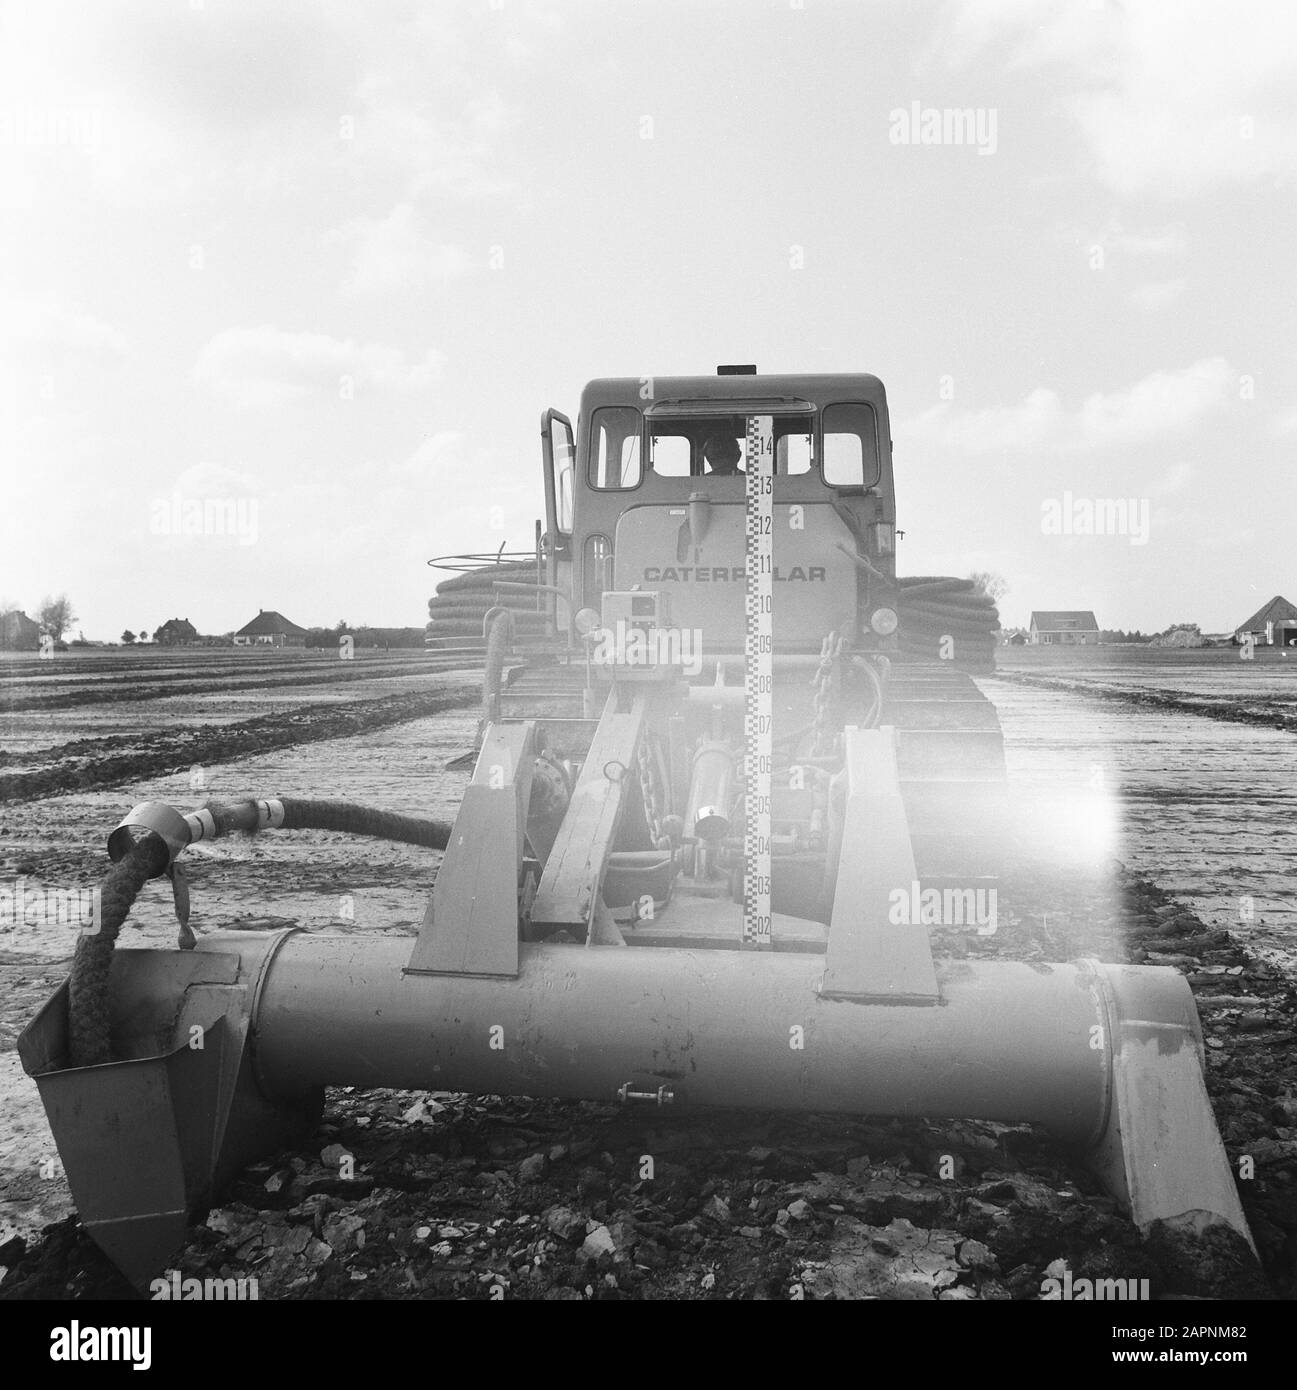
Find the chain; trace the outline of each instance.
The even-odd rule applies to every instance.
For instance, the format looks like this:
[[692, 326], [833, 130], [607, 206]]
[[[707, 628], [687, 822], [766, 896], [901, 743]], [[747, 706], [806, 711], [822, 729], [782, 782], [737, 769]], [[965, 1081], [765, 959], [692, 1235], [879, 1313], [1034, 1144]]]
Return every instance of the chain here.
[[645, 738], [640, 740], [637, 752], [637, 762], [646, 815], [654, 844], [658, 846], [665, 837], [661, 827], [660, 782], [656, 761], [651, 755], [649, 749], [649, 739]]

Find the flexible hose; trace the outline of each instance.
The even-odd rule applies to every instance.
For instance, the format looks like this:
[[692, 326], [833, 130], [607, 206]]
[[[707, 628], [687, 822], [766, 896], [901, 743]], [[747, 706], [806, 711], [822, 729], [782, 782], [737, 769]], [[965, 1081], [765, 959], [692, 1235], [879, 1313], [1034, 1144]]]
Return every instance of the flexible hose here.
[[[112, 866], [99, 886], [100, 924], [97, 933], [79, 938], [68, 983], [69, 1066], [78, 1067], [111, 1063], [109, 980], [117, 937], [144, 884], [168, 862], [171, 851], [160, 836], [150, 830], [139, 836]], [[420, 819], [337, 801], [286, 799], [270, 803], [249, 799], [227, 804], [209, 803], [204, 809], [211, 827], [207, 839], [234, 833], [255, 833], [263, 821], [263, 807], [274, 806], [277, 819], [269, 823], [288, 830], [313, 829], [369, 836], [436, 849], [446, 848], [453, 828], [449, 823]]]
[[420, 819], [337, 801], [283, 799], [283, 830], [314, 829], [368, 836], [441, 850], [449, 843], [452, 827], [449, 823]]
[[111, 867], [100, 887], [100, 925], [96, 935], [82, 935], [77, 942], [69, 983], [68, 1015], [69, 1031], [69, 1064], [74, 1068], [111, 1062], [108, 982], [114, 948], [119, 933], [143, 885], [151, 876], [158, 852], [165, 862], [168, 851], [160, 836], [148, 831]]

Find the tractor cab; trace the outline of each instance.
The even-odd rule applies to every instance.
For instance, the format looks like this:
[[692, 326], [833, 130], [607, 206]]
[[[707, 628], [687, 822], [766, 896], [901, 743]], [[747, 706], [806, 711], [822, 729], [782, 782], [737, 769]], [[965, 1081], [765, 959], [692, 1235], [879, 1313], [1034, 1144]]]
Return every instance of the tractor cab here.
[[608, 592], [653, 591], [664, 597], [673, 625], [695, 631], [706, 655], [735, 654], [743, 642], [745, 579], [745, 511], [749, 417], [770, 417], [774, 442], [774, 560], [776, 649], [787, 653], [818, 651], [825, 636], [835, 631], [857, 648], [883, 648], [895, 625], [895, 503], [886, 397], [881, 381], [869, 375], [757, 375], [754, 369], [722, 369], [716, 377], [614, 378], [591, 381], [584, 390], [575, 433], [568, 419], [552, 409], [543, 416], [548, 581], [573, 597], [564, 627], [581, 607], [599, 612]]

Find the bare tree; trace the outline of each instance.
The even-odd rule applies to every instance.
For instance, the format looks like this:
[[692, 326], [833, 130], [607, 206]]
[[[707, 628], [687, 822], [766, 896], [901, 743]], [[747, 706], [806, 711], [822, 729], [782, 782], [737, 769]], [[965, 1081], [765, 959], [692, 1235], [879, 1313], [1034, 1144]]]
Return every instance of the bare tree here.
[[38, 620], [42, 631], [58, 642], [66, 631], [77, 618], [66, 592], [55, 598], [47, 596], [42, 602], [38, 611]]
[[1008, 590], [1008, 582], [1000, 575], [992, 572], [982, 571], [969, 573], [968, 579], [972, 581], [977, 589], [995, 602]]

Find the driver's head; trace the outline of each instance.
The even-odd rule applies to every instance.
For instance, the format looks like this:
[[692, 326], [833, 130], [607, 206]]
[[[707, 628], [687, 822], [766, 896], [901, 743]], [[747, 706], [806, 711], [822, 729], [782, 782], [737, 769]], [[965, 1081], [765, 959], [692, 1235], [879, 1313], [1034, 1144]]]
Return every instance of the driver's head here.
[[736, 438], [730, 434], [717, 434], [708, 438], [703, 445], [704, 458], [712, 474], [734, 474], [742, 454], [741, 448]]

